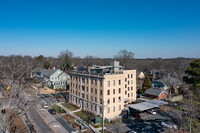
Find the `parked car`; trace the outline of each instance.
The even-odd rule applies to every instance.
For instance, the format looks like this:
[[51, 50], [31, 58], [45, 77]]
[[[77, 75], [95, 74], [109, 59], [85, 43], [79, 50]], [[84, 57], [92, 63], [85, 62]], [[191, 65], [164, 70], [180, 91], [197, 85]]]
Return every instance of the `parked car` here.
[[132, 130], [130, 131], [126, 132], [128, 133], [138, 133], [136, 131]]
[[156, 111], [153, 109], [149, 109], [151, 110], [147, 110], [148, 113], [154, 115], [156, 114]]
[[47, 103], [43, 103], [42, 106], [44, 108], [48, 108], [48, 104]]
[[162, 121], [161, 124], [162, 126], [173, 129], [178, 129], [177, 125], [176, 125], [173, 123], [169, 121]]
[[49, 109], [48, 111], [51, 115], [55, 115], [56, 114], [56, 110], [54, 109]]

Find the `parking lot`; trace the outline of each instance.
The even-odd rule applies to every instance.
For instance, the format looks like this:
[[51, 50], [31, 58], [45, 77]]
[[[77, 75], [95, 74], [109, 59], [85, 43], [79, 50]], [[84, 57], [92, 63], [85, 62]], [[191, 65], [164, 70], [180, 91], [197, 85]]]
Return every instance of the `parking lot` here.
[[[109, 131], [114, 133], [115, 132], [118, 130], [119, 131], [124, 131], [124, 127], [126, 127], [126, 129], [132, 130], [139, 133], [154, 133], [161, 132], [167, 130], [172, 130], [174, 133], [174, 129], [170, 129], [161, 125], [161, 122], [166, 121], [174, 121], [175, 119], [178, 120], [179, 123], [181, 120], [179, 120], [181, 116], [181, 112], [173, 108], [166, 106], [165, 106], [161, 108], [163, 108], [166, 110], [158, 109], [160, 108], [155, 109], [157, 113], [153, 115], [146, 112], [147, 111], [140, 113], [141, 119], [136, 119], [132, 117], [130, 118], [132, 119], [127, 119], [123, 121], [124, 122], [120, 124], [124, 126], [122, 126], [112, 125], [106, 128], [109, 130]], [[178, 123], [173, 123], [176, 124], [180, 129], [180, 124]]]

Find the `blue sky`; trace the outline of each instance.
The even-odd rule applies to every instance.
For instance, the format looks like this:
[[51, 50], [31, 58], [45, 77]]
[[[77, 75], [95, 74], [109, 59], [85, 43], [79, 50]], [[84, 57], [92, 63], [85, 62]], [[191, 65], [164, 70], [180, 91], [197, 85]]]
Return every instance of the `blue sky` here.
[[155, 58], [160, 57], [164, 58], [183, 57], [189, 57], [200, 58], [200, 0], [140, 0], [97, 0], [45, 0], [0, 0], [0, 55], [7, 55], [16, 54], [36, 56], [42, 54], [45, 56], [52, 56], [56, 57], [60, 51], [67, 49], [73, 52], [75, 56], [85, 57], [87, 55], [91, 55], [104, 58], [105, 57], [113, 57], [119, 50], [124, 49], [131, 51], [135, 54], [135, 58]]

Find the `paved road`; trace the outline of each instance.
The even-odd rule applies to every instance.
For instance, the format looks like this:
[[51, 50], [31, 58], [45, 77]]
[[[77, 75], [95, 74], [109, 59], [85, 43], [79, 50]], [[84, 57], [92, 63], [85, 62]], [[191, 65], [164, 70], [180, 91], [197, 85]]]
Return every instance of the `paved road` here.
[[71, 133], [71, 131], [75, 131], [71, 125], [63, 118], [57, 114], [55, 115], [53, 115], [56, 120], [69, 132]]
[[38, 113], [35, 109], [30, 110], [27, 114], [27, 115], [32, 122], [33, 126], [34, 124], [34, 129], [39, 133], [54, 133], [52, 130], [43, 119]]
[[29, 119], [33, 120], [32, 121], [32, 125], [33, 124], [36, 131], [40, 133], [54, 133], [52, 130], [43, 119], [38, 113], [35, 109], [30, 110], [28, 113], [27, 112]]

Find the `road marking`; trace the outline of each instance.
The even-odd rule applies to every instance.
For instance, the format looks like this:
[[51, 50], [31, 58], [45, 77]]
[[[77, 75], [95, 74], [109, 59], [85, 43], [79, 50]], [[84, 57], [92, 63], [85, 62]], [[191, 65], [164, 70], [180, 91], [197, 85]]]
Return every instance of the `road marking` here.
[[45, 122], [52, 130], [54, 133], [56, 133], [54, 130], [49, 124], [46, 120], [45, 118], [44, 120], [44, 118], [39, 111], [36, 110], [41, 117]]

